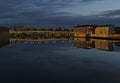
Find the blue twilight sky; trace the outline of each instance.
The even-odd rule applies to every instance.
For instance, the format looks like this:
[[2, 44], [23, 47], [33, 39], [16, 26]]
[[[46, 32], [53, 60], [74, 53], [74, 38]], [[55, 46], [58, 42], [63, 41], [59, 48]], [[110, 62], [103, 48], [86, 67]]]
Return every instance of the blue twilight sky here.
[[72, 26], [78, 24], [109, 24], [120, 25], [120, 5], [120, 0], [0, 0], [0, 25], [3, 26], [16, 26], [35, 27], [53, 27], [61, 26], [65, 27]]

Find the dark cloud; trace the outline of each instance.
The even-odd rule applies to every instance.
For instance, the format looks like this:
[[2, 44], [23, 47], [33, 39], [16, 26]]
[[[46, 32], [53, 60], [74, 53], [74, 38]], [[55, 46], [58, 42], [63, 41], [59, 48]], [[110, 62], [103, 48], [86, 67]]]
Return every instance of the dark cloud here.
[[88, 2], [99, 1], [104, 1], [102, 0], [81, 0], [81, 2]]
[[98, 12], [100, 13], [94, 16], [98, 19], [97, 22], [101, 21], [99, 22], [106, 24], [104, 23], [109, 24], [120, 25], [119, 21], [120, 23], [120, 9], [116, 9], [118, 10], [111, 10], [100, 12]]
[[116, 9], [118, 10], [110, 10], [101, 12], [101, 16], [113, 16], [120, 15], [120, 9]]
[[47, 21], [51, 19], [51, 17], [63, 16], [64, 15], [69, 15], [69, 13], [65, 12], [59, 12], [58, 10], [62, 8], [71, 6], [73, 4], [72, 2], [74, 1], [70, 0], [65, 0], [67, 1], [61, 0], [18, 0], [20, 1], [16, 0], [11, 0], [13, 1], [5, 0], [1, 0], [0, 7], [1, 8], [0, 13], [1, 11], [0, 15], [0, 19], [1, 17], [0, 22], [2, 24], [11, 24], [9, 25], [13, 24], [11, 25], [24, 24], [22, 25], [27, 24], [25, 25], [33, 23], [34, 24], [35, 24], [39, 22], [39, 23], [43, 23], [43, 22], [47, 24]]
[[[109, 18], [105, 16], [109, 15], [113, 15], [117, 14], [117, 16], [120, 12], [120, 10], [108, 11], [102, 12], [101, 15], [85, 16], [74, 16], [70, 13], [65, 11], [59, 11], [62, 9], [72, 7], [81, 3], [88, 2], [101, 1], [103, 0], [10, 0], [1, 0], [0, 7], [1, 8], [0, 11], [0, 25], [2, 25], [13, 26], [13, 25], [17, 26], [21, 25], [30, 27], [30, 26], [34, 27], [35, 26], [45, 26], [49, 25], [58, 26], [72, 25], [81, 24], [102, 24], [107, 23], [108, 25], [108, 21], [109, 23], [113, 23], [120, 20], [118, 19], [120, 18]], [[113, 20], [114, 21], [109, 21], [111, 20]]]

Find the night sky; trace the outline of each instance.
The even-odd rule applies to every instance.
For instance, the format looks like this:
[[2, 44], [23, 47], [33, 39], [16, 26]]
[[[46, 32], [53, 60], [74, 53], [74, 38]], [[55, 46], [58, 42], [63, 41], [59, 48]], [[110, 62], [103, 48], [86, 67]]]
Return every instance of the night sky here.
[[120, 0], [0, 0], [0, 25], [3, 26], [16, 26], [35, 27], [49, 27], [53, 26], [57, 27], [61, 26], [66, 27], [75, 25], [80, 24], [109, 24], [120, 25]]

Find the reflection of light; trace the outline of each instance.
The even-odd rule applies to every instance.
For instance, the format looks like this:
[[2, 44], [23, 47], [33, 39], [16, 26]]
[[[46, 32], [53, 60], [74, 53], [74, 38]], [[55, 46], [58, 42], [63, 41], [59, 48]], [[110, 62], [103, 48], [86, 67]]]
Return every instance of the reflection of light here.
[[56, 43], [55, 39], [53, 42], [54, 43]]
[[52, 41], [52, 43], [55, 43], [55, 41]]
[[48, 43], [50, 42], [47, 41], [42, 41], [47, 44]]
[[69, 40], [69, 44], [70, 43], [73, 41]]
[[41, 43], [39, 40], [38, 44]]
[[74, 46], [73, 42], [72, 45], [73, 46]]
[[87, 48], [92, 48], [90, 46]]
[[29, 42], [25, 41], [24, 44], [25, 42], [25, 44]]
[[45, 41], [45, 43], [49, 43], [49, 41]]
[[61, 42], [64, 43], [64, 40]]
[[115, 46], [115, 43], [113, 43], [113, 46]]
[[102, 35], [105, 37], [107, 35]]
[[31, 41], [32, 45], [34, 42]]

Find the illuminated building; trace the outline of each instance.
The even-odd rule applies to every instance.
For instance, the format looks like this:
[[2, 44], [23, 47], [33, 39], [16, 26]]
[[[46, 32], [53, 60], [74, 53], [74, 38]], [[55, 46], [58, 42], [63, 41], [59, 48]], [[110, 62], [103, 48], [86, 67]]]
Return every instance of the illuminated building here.
[[73, 27], [74, 37], [91, 37], [91, 34], [94, 34], [95, 30], [94, 32], [95, 28], [95, 27], [91, 25], [85, 25], [79, 26], [80, 25]]
[[90, 36], [95, 37], [107, 38], [111, 36], [110, 35], [114, 33], [114, 29], [115, 29], [113, 25], [103, 25], [99, 26], [96, 26], [95, 29], [95, 33]]

